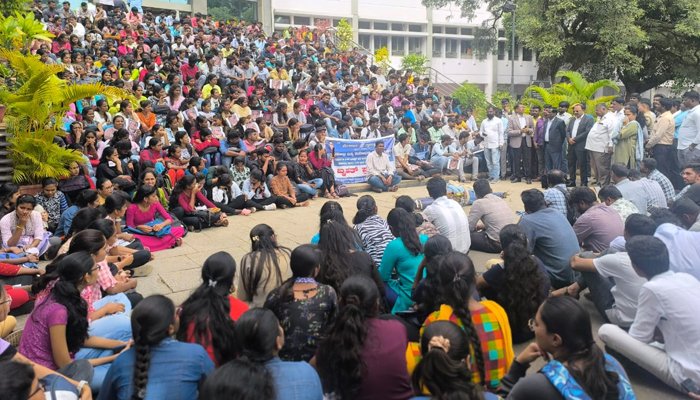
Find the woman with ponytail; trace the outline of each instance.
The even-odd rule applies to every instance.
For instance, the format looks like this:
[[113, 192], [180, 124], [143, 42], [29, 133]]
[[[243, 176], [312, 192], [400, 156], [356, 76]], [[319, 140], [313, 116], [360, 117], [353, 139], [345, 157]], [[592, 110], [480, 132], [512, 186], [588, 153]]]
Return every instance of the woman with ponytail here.
[[236, 357], [236, 347], [234, 329], [234, 322], [248, 309], [248, 305], [242, 301], [230, 295], [233, 289], [233, 281], [236, 271], [236, 263], [229, 253], [223, 252], [217, 252], [207, 258], [203, 265], [201, 273], [202, 283], [180, 307], [180, 324], [177, 335], [178, 340], [191, 343], [197, 343], [203, 346], [216, 366], [222, 365]]
[[419, 395], [430, 394], [432, 399], [439, 400], [485, 400], [499, 399], [496, 395], [487, 392], [483, 393], [471, 380], [471, 372], [464, 361], [469, 357], [470, 345], [469, 339], [464, 330], [452, 322], [446, 321], [437, 321], [426, 328], [423, 333], [420, 344], [422, 357], [412, 375], [412, 383], [418, 399], [429, 399]]
[[[535, 341], [526, 347], [518, 356], [501, 383], [503, 391], [508, 392], [508, 400], [531, 399], [547, 400], [576, 398], [583, 399], [620, 400], [633, 400], [635, 396], [628, 378], [624, 370], [617, 360], [602, 351], [594, 341], [589, 313], [576, 300], [570, 297], [547, 297], [529, 324], [535, 335]], [[546, 363], [537, 373], [526, 376], [526, 372], [532, 362], [543, 357]]]
[[[243, 314], [236, 324], [235, 330], [237, 342], [240, 348], [240, 357], [235, 361], [248, 362], [265, 367], [273, 377], [276, 396], [272, 397], [260, 393], [256, 399], [276, 400], [323, 400], [323, 394], [318, 374], [307, 362], [282, 361], [279, 357], [279, 353], [285, 342], [284, 332], [273, 312], [267, 309], [259, 308], [254, 308]], [[230, 363], [221, 368], [226, 368]]]
[[[389, 213], [387, 219], [391, 232], [396, 237], [387, 246], [379, 268], [379, 273], [383, 282], [388, 285], [387, 298], [391, 304], [393, 296], [393, 314], [409, 310], [413, 304], [411, 293], [417, 270], [423, 259], [423, 247], [428, 239], [428, 235], [419, 235], [416, 230], [415, 221], [409, 213], [401, 208], [394, 208]], [[391, 278], [394, 272], [399, 279]]]
[[362, 242], [362, 246], [372, 258], [376, 265], [380, 264], [386, 247], [390, 241], [395, 238], [392, 234], [386, 221], [376, 213], [378, 211], [375, 199], [369, 195], [364, 195], [359, 198], [356, 203], [357, 211], [353, 219], [354, 228], [358, 234]]
[[[422, 331], [435, 321], [448, 320], [460, 326], [469, 337], [470, 347], [470, 356], [467, 361], [472, 374], [472, 381], [488, 390], [493, 390], [498, 387], [501, 379], [506, 373], [512, 361], [513, 355], [511, 335], [507, 317], [504, 310], [494, 301], [477, 301], [474, 297], [476, 293], [474, 265], [468, 256], [460, 252], [452, 252], [443, 257], [435, 273], [436, 284], [430, 293], [425, 293], [426, 298], [438, 299], [439, 306], [425, 319]], [[416, 358], [409, 358], [409, 370], [413, 370]]]
[[98, 400], [152, 400], [162, 399], [177, 400], [193, 399], [197, 398], [199, 386], [214, 369], [214, 365], [203, 348], [199, 344], [183, 343], [171, 338], [177, 330], [178, 322], [173, 302], [163, 295], [153, 295], [146, 298], [135, 307], [131, 315], [131, 321], [134, 340], [133, 347], [125, 351], [114, 361], [105, 379], [103, 388], [99, 395]]
[[88, 308], [87, 304], [80, 294], [83, 289], [97, 280], [97, 267], [94, 259], [89, 253], [81, 251], [72, 254], [59, 256], [46, 268], [47, 272], [32, 287], [32, 292], [37, 295], [35, 307], [26, 322], [19, 348], [19, 352], [32, 361], [58, 372], [73, 379], [89, 381], [94, 391], [98, 391], [110, 363], [118, 356], [113, 354], [91, 359], [74, 361], [74, 355], [83, 347], [109, 350], [129, 345], [125, 342], [89, 335]]
[[356, 275], [346, 279], [339, 291], [339, 311], [326, 339], [321, 342], [315, 358], [315, 363], [323, 384], [324, 392], [341, 400], [383, 399], [387, 400], [412, 398], [410, 380], [405, 361], [405, 353], [408, 342], [406, 338], [406, 329], [402, 323], [394, 319], [385, 320], [377, 318], [380, 306], [380, 295], [373, 281], [367, 277]]
[[276, 289], [271, 292], [266, 301], [264, 307], [273, 311], [278, 318], [285, 333], [285, 345], [280, 351], [280, 358], [284, 360], [297, 361], [309, 361], [316, 351], [318, 343], [325, 335], [337, 312], [337, 299], [336, 292], [331, 286], [319, 283], [315, 279], [320, 269], [319, 262], [320, 253], [315, 245], [305, 244], [298, 247], [292, 251], [290, 264], [293, 276]]

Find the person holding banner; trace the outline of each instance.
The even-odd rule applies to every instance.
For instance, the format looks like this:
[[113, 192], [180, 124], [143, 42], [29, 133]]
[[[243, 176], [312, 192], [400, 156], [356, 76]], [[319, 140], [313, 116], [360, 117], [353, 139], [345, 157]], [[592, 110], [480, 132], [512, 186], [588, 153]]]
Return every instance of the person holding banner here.
[[368, 154], [366, 161], [367, 171], [369, 175], [368, 180], [372, 190], [378, 193], [389, 191], [394, 192], [398, 190], [398, 185], [402, 179], [396, 172], [394, 164], [390, 161], [388, 156], [384, 152], [384, 141], [377, 141], [375, 145], [375, 151]]

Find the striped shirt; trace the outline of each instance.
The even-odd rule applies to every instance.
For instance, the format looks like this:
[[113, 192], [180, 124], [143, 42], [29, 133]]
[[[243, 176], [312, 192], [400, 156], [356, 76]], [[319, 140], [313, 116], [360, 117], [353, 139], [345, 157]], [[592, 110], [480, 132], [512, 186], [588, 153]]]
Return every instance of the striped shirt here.
[[673, 186], [670, 180], [662, 173], [656, 169], [649, 173], [647, 177], [649, 180], [656, 181], [661, 187], [665, 195], [667, 202], [672, 201], [675, 195], [675, 191]]
[[466, 254], [469, 251], [471, 243], [468, 218], [463, 209], [457, 202], [444, 196], [434, 200], [434, 202], [423, 211], [428, 220], [434, 224], [442, 236], [444, 236], [450, 240], [453, 250], [461, 252]]
[[387, 223], [383, 218], [375, 214], [369, 217], [361, 223], [355, 225], [354, 228], [360, 237], [363, 246], [365, 250], [371, 257], [378, 267], [380, 264], [387, 244], [394, 239]]
[[652, 208], [666, 208], [667, 206], [666, 196], [659, 183], [653, 180], [642, 178], [638, 181], [641, 182], [644, 189], [647, 194], [647, 212], [650, 212]]

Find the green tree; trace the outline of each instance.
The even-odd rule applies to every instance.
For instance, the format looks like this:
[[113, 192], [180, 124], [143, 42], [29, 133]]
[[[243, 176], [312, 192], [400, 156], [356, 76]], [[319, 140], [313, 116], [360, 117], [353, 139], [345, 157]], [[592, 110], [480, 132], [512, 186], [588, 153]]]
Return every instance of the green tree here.
[[338, 23], [335, 33], [336, 41], [335, 45], [339, 50], [344, 52], [350, 50], [353, 46], [353, 34], [352, 25], [343, 17]]
[[401, 67], [403, 70], [410, 69], [418, 75], [424, 74], [427, 68], [426, 64], [428, 63], [429, 59], [425, 55], [419, 54], [408, 54], [402, 58]]
[[472, 108], [474, 117], [475, 119], [480, 120], [485, 117], [485, 110], [488, 105], [484, 92], [476, 85], [468, 83], [463, 83], [452, 95], [455, 99], [459, 100], [463, 110], [467, 108]]
[[596, 93], [603, 88], [609, 88], [619, 93], [619, 88], [612, 80], [601, 80], [594, 82], [587, 81], [580, 73], [571, 71], [560, 71], [555, 76], [559, 78], [564, 78], [562, 82], [554, 84], [552, 87], [546, 89], [538, 86], [530, 86], [525, 89], [523, 97], [521, 101], [528, 106], [537, 105], [541, 107], [546, 104], [557, 106], [560, 102], [565, 101], [569, 103], [571, 107], [578, 103], [586, 105], [587, 112], [592, 112], [596, 104], [603, 103], [608, 103], [613, 100], [616, 96], [596, 96]]
[[44, 29], [43, 23], [36, 19], [33, 13], [20, 14], [19, 12], [11, 16], [4, 16], [0, 15], [0, 48], [24, 51], [28, 49], [34, 40], [41, 40], [51, 42], [54, 35]]
[[13, 15], [18, 12], [22, 12], [26, 11], [29, 7], [30, 1], [28, 0], [2, 0], [0, 3], [0, 15], [7, 16]]

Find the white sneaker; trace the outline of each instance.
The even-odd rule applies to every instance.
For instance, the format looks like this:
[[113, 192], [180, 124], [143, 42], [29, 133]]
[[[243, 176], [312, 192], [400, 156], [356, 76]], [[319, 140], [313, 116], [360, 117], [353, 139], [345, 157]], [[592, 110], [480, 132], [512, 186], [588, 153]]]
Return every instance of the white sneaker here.
[[271, 204], [263, 206], [263, 209], [267, 211], [276, 210], [277, 208], [276, 204], [272, 203], [274, 204]]

